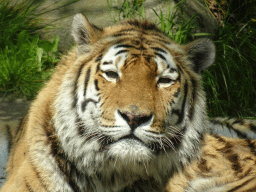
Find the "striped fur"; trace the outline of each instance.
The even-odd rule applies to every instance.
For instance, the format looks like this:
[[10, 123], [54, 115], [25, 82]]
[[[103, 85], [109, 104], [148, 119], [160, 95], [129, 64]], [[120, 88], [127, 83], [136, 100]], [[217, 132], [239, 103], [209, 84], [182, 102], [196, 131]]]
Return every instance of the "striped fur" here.
[[207, 122], [208, 128], [211, 134], [217, 134], [222, 135], [228, 137], [234, 138], [251, 139], [256, 139], [256, 120], [254, 119], [245, 119], [227, 118], [223, 118], [217, 117], [219, 118], [215, 118], [209, 119], [209, 120], [208, 124]]
[[229, 138], [217, 135], [206, 135], [203, 140], [202, 153], [199, 160], [193, 162], [182, 171], [178, 173], [171, 179], [169, 181], [166, 187], [166, 191], [171, 192], [220, 192], [251, 192], [256, 191], [256, 141], [248, 139], [239, 139]]
[[[206, 39], [197, 40], [187, 45], [179, 45], [172, 41], [151, 23], [129, 20], [101, 30], [91, 24], [79, 13], [74, 18], [72, 26], [72, 34], [77, 44], [76, 50], [70, 52], [58, 65], [51, 79], [41, 91], [31, 107], [27, 118], [12, 144], [7, 170], [8, 174], [7, 181], [1, 191], [63, 191], [67, 192], [84, 191], [96, 192], [147, 191], [163, 191], [168, 180], [179, 170], [187, 170], [186, 166], [194, 164], [201, 154], [207, 153], [206, 146], [214, 146], [213, 141], [219, 142], [219, 148], [226, 145], [231, 146], [225, 139], [219, 136], [209, 136], [205, 135], [210, 124], [205, 113], [205, 95], [201, 85], [201, 73], [214, 62], [215, 50], [213, 43]], [[231, 159], [226, 157], [226, 162]], [[167, 185], [171, 186], [172, 180]]]

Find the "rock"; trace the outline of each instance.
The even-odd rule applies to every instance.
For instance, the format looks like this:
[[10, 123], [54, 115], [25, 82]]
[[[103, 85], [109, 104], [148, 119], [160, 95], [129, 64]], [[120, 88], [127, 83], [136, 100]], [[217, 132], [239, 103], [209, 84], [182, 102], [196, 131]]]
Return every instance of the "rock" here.
[[[61, 52], [66, 53], [74, 44], [73, 39], [70, 34], [71, 25], [73, 17], [77, 13], [83, 13], [89, 20], [92, 23], [99, 27], [103, 27], [108, 26], [114, 23], [114, 20], [122, 19], [118, 13], [118, 8], [122, 8], [122, 3], [125, 1], [117, 0], [109, 0], [113, 8], [109, 9], [108, 4], [106, 0], [87, 0], [81, 1], [81, 0], [74, 3], [64, 7], [49, 12], [41, 16], [45, 21], [52, 23], [54, 27], [49, 29], [44, 30], [42, 34], [45, 39], [51, 40], [56, 33], [60, 37], [60, 41], [59, 48]], [[199, 25], [198, 32], [214, 33], [217, 28], [217, 24], [216, 19], [212, 16], [210, 12], [207, 8], [203, 0], [188, 0], [181, 4], [184, 11], [184, 17], [189, 20], [193, 16], [197, 14], [196, 20]], [[161, 24], [159, 20], [155, 14], [152, 9], [153, 9], [160, 14], [161, 9], [165, 16], [169, 10], [173, 11], [173, 7], [181, 1], [177, 0], [163, 1], [155, 0], [145, 0], [145, 13], [146, 19], [157, 24]], [[46, 9], [55, 9], [63, 4], [68, 2], [68, 0], [46, 0], [41, 7], [49, 7]], [[132, 3], [132, 0], [128, 1]]]

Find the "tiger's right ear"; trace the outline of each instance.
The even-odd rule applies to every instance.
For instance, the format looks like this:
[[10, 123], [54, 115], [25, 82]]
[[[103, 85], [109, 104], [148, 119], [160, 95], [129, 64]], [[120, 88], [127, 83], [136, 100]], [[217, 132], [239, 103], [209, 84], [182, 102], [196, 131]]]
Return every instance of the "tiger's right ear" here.
[[90, 45], [97, 41], [101, 35], [102, 31], [102, 29], [100, 29], [97, 27], [91, 24], [90, 23], [86, 18], [85, 16], [84, 16], [80, 13], [79, 13], [74, 16], [72, 24], [72, 29], [71, 34], [74, 38], [77, 44], [78, 44], [77, 49], [77, 54], [80, 55], [81, 55], [90, 51]]

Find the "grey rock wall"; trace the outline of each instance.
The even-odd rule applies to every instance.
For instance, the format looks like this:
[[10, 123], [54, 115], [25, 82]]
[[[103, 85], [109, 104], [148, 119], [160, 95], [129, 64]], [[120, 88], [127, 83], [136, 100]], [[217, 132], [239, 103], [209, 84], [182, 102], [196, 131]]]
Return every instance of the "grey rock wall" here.
[[[44, 38], [48, 39], [52, 39], [53, 35], [56, 34], [60, 37], [60, 42], [59, 47], [61, 51], [65, 53], [73, 44], [73, 39], [70, 34], [72, 20], [73, 16], [77, 13], [83, 13], [89, 20], [92, 23], [99, 27], [103, 27], [108, 26], [114, 23], [114, 19], [118, 20], [118, 12], [116, 8], [120, 8], [124, 0], [109, 0], [114, 8], [110, 12], [108, 5], [107, 0], [81, 0], [77, 2], [50, 12], [46, 14], [42, 15], [42, 17], [46, 22], [50, 22], [54, 21], [54, 28], [48, 30], [44, 30], [43, 33]], [[217, 23], [215, 18], [211, 14], [207, 8], [205, 4], [204, 0], [186, 0], [182, 5], [185, 14], [184, 15], [185, 18], [190, 19], [193, 15], [197, 15], [196, 19], [200, 27], [196, 31], [200, 32], [214, 33], [217, 28]], [[147, 20], [157, 23], [160, 23], [158, 18], [154, 13], [152, 9], [156, 10], [159, 14], [162, 9], [164, 15], [178, 3], [181, 2], [178, 0], [145, 0], [145, 13]], [[53, 9], [68, 1], [66, 0], [46, 0], [42, 7], [48, 7], [48, 9]]]

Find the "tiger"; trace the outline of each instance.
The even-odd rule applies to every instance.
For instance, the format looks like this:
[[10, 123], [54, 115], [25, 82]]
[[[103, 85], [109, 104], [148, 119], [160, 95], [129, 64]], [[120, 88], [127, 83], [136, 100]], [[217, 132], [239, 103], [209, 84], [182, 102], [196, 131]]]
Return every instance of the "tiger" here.
[[[219, 124], [217, 120], [208, 120], [206, 109], [206, 95], [202, 86], [202, 72], [214, 63], [215, 57], [215, 46], [211, 39], [204, 38], [195, 40], [185, 45], [177, 44], [153, 24], [147, 21], [127, 20], [102, 29], [92, 24], [81, 14], [76, 14], [73, 19], [71, 33], [77, 45], [57, 65], [51, 78], [45, 85], [33, 102], [26, 117], [11, 143], [10, 154], [6, 168], [7, 174], [7, 179], [1, 191], [30, 192], [36, 191], [45, 192], [122, 192], [199, 191], [225, 191], [255, 188], [255, 140], [247, 138], [230, 138], [218, 135], [214, 128]], [[228, 122], [234, 126], [240, 122]], [[222, 128], [229, 127], [227, 123]]]

